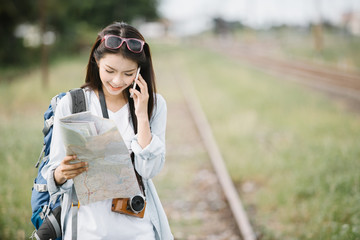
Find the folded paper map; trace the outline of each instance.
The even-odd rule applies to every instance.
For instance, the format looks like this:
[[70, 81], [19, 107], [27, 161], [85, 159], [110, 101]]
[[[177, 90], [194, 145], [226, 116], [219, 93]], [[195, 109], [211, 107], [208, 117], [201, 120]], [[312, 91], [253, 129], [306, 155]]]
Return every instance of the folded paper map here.
[[84, 205], [98, 201], [115, 198], [128, 198], [140, 193], [140, 190], [130, 156], [129, 151], [124, 142], [114, 122], [111, 120], [92, 115], [89, 111], [80, 113], [73, 114], [59, 120], [67, 155], [77, 155], [77, 160], [88, 162], [88, 170], [74, 178], [74, 183], [76, 192], [81, 205]]

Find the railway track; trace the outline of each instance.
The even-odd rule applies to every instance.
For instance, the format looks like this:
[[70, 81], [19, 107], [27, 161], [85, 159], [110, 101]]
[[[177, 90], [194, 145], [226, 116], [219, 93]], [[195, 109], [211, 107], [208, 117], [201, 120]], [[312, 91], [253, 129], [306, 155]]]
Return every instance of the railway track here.
[[184, 96], [185, 101], [195, 123], [202, 140], [205, 148], [209, 156], [214, 170], [223, 192], [229, 205], [233, 217], [236, 223], [236, 225], [241, 234], [242, 240], [256, 240], [256, 235], [250, 223], [249, 219], [233, 182], [226, 168], [226, 166], [219, 148], [214, 137], [210, 126], [198, 100], [195, 92], [190, 81], [185, 78], [178, 82]]
[[[237, 48], [236, 51], [223, 51], [226, 49], [217, 48], [221, 53], [226, 52], [232, 57], [245, 62], [252, 66], [273, 74], [280, 75], [301, 84], [333, 94], [355, 102], [360, 103], [360, 77], [358, 73], [350, 73], [307, 64], [299, 62], [291, 62], [280, 59], [273, 58], [263, 53], [244, 49]], [[173, 73], [173, 79], [172, 88], [180, 88], [185, 102], [194, 122], [207, 154], [211, 160], [212, 168], [216, 174], [221, 191], [224, 195], [229, 207], [226, 211], [231, 212], [232, 219], [226, 218], [227, 225], [231, 224], [233, 229], [233, 221], [240, 234], [242, 240], [255, 240], [257, 237], [248, 217], [237, 191], [229, 175], [220, 151], [215, 140], [210, 127], [194, 92], [191, 82], [187, 80], [186, 76], [179, 74], [176, 69], [172, 69]], [[206, 191], [199, 194], [205, 194], [210, 191], [214, 191], [218, 186], [208, 184], [209, 178], [201, 183], [197, 182], [193, 182], [192, 189], [198, 185], [206, 186]], [[205, 239], [203, 236], [195, 237], [181, 238], [181, 233], [179, 239]], [[233, 239], [216, 235], [218, 237], [206, 238], [207, 239]], [[208, 170], [199, 174], [210, 176]], [[176, 66], [181, 65], [174, 62], [170, 65]], [[229, 235], [235, 236], [234, 229]], [[170, 206], [170, 210], [178, 207]], [[178, 209], [175, 216], [180, 215]], [[196, 201], [202, 201], [200, 196]], [[212, 216], [219, 215], [219, 213], [214, 213]], [[179, 235], [174, 234], [176, 239]], [[211, 176], [209, 181], [213, 182]], [[205, 211], [200, 211], [202, 215]], [[207, 220], [203, 219], [207, 225]], [[211, 46], [215, 46], [212, 42]], [[227, 212], [224, 214], [229, 216]], [[214, 44], [220, 46], [220, 44]]]
[[[274, 75], [274, 74], [286, 79], [294, 81], [298, 83], [330, 94], [341, 98], [353, 105], [359, 105], [360, 101], [360, 72], [351, 71], [351, 72], [319, 65], [302, 62], [295, 60], [282, 59], [272, 56], [265, 50], [254, 49], [235, 43], [228, 45], [218, 43], [214, 40], [201, 45], [209, 47], [211, 46], [218, 46], [215, 50], [222, 53], [226, 52], [226, 54], [238, 60], [246, 63], [251, 66]], [[228, 48], [223, 46], [231, 46], [231, 52]]]
[[[162, 173], [157, 179], [162, 201], [168, 216], [173, 233], [176, 240], [255, 240], [256, 237], [238, 194], [224, 164], [222, 157], [204, 113], [201, 108], [191, 82], [185, 72], [178, 68], [181, 64], [181, 60], [174, 58], [158, 58], [163, 61], [158, 64], [169, 66], [163, 71], [157, 71], [158, 80], [163, 80], [161, 84], [164, 96], [167, 100], [168, 109], [167, 138], [167, 162]], [[165, 183], [165, 187], [160, 185]]]
[[[284, 76], [288, 79], [310, 87], [316, 89], [339, 96], [347, 100], [353, 101], [357, 104], [360, 103], [360, 75], [357, 73], [351, 73], [308, 64], [300, 62], [288, 61], [272, 57], [260, 52], [255, 52], [245, 48], [241, 49], [239, 48], [234, 51], [228, 51], [228, 49], [224, 49], [216, 48], [222, 52], [226, 52], [231, 56], [252, 66], [273, 74]], [[255, 240], [257, 237], [250, 223], [249, 219], [236, 189], [229, 175], [220, 151], [212, 134], [210, 127], [198, 101], [191, 84], [186, 77], [179, 79], [175, 69], [174, 75], [175, 81], [181, 89], [188, 108], [194, 121], [207, 153], [208, 154], [217, 177], [219, 184], [228, 204], [236, 226], [243, 240]], [[220, 44], [214, 44], [217, 46], [223, 46]], [[212, 238], [215, 239], [223, 239], [221, 238]], [[210, 46], [214, 46], [213, 42]], [[226, 221], [233, 221], [228, 219]]]

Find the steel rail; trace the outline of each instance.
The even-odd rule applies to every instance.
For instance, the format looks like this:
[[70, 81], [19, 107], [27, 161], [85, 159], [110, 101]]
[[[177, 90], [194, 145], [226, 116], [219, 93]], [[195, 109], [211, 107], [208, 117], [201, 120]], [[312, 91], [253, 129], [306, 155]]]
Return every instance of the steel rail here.
[[177, 81], [184, 95], [187, 105], [196, 125], [205, 147], [208, 153], [219, 181], [230, 207], [238, 228], [242, 236], [243, 240], [256, 240], [256, 236], [239, 196], [232, 180], [229, 175], [224, 161], [209, 124], [200, 104], [192, 84], [185, 78]]
[[[234, 42], [231, 45], [232, 50], [230, 52], [227, 45], [216, 43], [216, 40], [209, 40], [208, 42], [204, 42], [202, 46], [224, 55], [224, 51], [229, 56], [250, 66], [271, 74], [284, 77], [288, 80], [292, 80], [309, 87], [339, 96], [351, 101], [360, 102], [360, 72], [355, 71], [351, 72], [344, 71], [340, 69], [332, 68], [295, 60], [288, 60], [274, 57], [260, 49], [253, 49]], [[214, 44], [218, 48], [213, 48]]]
[[285, 78], [288, 80], [291, 80], [300, 84], [305, 85], [311, 88], [319, 90], [333, 94], [358, 102], [360, 102], [360, 91], [355, 87], [344, 86], [338, 82], [333, 82], [329, 79], [319, 75], [313, 75], [307, 71], [289, 68], [282, 67], [281, 65], [271, 65], [264, 63], [260, 61], [255, 61], [254, 59], [250, 60], [247, 59], [250, 65], [254, 67], [270, 74], [279, 76], [280, 77], [284, 77], [284, 74], [287, 74]]

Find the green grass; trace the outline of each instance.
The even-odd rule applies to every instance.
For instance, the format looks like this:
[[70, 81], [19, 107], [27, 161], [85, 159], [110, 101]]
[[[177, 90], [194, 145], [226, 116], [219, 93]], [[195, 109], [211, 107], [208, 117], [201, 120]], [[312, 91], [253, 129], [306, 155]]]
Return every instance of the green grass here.
[[255, 70], [249, 69], [220, 55], [190, 47], [175, 48], [171, 55], [163, 51], [179, 79], [190, 78], [196, 88], [197, 93], [209, 120], [232, 177], [239, 187], [246, 182], [253, 182], [256, 187], [252, 193], [241, 193], [246, 206], [255, 206], [256, 214], [250, 216], [256, 228], [264, 234], [263, 239], [360, 239], [360, 204], [360, 174], [358, 170], [360, 166], [359, 157], [360, 130], [359, 115], [348, 113], [343, 107], [320, 94]]
[[34, 167], [41, 149], [43, 140], [41, 131], [43, 126], [43, 114], [47, 108], [52, 97], [58, 93], [76, 87], [80, 86], [84, 79], [83, 74], [85, 67], [86, 61], [77, 59], [68, 60], [56, 63], [51, 69], [49, 89], [44, 90], [41, 85], [39, 69], [14, 80], [13, 84], [4, 82], [0, 83], [0, 110], [2, 114], [0, 116], [0, 161], [1, 165], [0, 172], [0, 233], [1, 239], [24, 239], [29, 237], [34, 229], [30, 221], [31, 215], [31, 208], [30, 203], [32, 183], [38, 171]]

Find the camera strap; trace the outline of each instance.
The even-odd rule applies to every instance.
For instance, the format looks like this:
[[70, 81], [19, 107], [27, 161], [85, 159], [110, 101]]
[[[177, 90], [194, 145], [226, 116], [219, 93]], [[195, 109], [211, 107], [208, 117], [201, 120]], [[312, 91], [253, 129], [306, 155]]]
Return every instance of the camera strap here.
[[107, 107], [104, 94], [102, 87], [99, 87], [98, 91], [100, 104], [101, 106], [102, 113], [103, 117], [109, 119], [108, 110], [107, 112]]
[[[99, 99], [102, 111], [103, 117], [109, 119], [106, 102], [104, 94], [102, 87], [99, 87], [98, 91], [99, 95]], [[145, 197], [146, 197], [145, 193], [145, 189], [144, 184], [142, 178], [135, 168], [135, 154], [132, 152], [130, 156], [131, 158], [135, 173], [140, 189]], [[132, 116], [131, 118], [134, 128], [134, 132], [136, 136], [137, 132], [137, 127], [135, 127], [136, 125], [136, 118], [135, 120]]]

